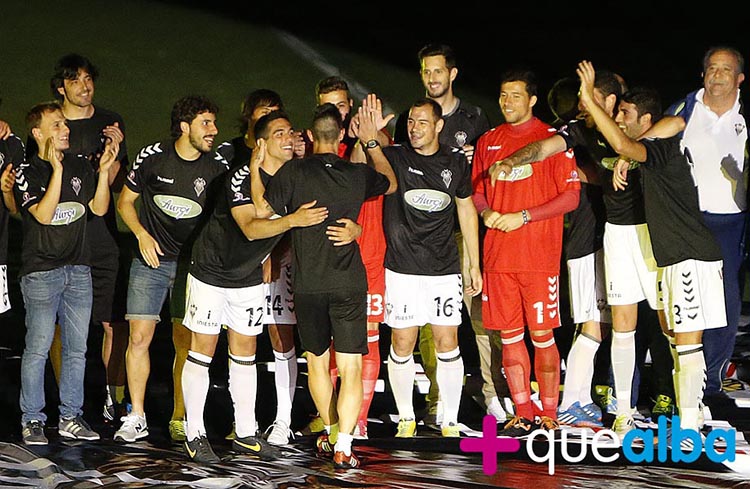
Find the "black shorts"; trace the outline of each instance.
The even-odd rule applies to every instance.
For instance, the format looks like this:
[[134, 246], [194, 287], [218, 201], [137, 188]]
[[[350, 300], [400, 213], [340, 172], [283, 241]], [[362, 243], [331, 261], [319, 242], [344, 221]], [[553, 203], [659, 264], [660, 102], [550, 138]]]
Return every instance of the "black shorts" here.
[[119, 251], [109, 256], [99, 256], [92, 260], [91, 269], [93, 296], [91, 319], [92, 323], [124, 321], [127, 297], [128, 265], [122, 260]]
[[330, 346], [332, 337], [335, 350], [342, 353], [354, 353], [368, 354], [367, 333], [367, 291], [337, 290], [337, 291], [318, 293], [295, 293], [295, 309], [299, 334], [302, 348], [307, 351], [318, 356], [323, 354]]

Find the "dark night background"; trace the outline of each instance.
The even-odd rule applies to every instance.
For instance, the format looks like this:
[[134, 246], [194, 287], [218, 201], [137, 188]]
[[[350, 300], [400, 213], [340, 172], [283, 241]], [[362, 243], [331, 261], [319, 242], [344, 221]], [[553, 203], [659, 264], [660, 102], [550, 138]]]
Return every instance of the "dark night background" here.
[[[257, 24], [272, 26], [305, 38], [335, 44], [365, 53], [386, 63], [413, 70], [418, 81], [416, 52], [426, 43], [437, 41], [452, 45], [457, 53], [460, 74], [453, 88], [460, 97], [462, 87], [469, 87], [496, 100], [500, 73], [514, 65], [526, 65], [536, 72], [540, 80], [541, 100], [555, 81], [566, 76], [575, 77], [575, 65], [582, 59], [590, 59], [597, 68], [606, 68], [621, 74], [630, 86], [649, 85], [659, 90], [665, 107], [702, 84], [702, 56], [710, 46], [724, 44], [738, 48], [746, 58], [750, 57], [750, 17], [740, 1], [705, 2], [647, 2], [640, 0], [625, 2], [599, 1], [529, 1], [513, 2], [468, 0], [443, 2], [387, 2], [370, 0], [350, 2], [279, 2], [267, 7], [251, 2], [217, 0], [208, 5], [198, 1], [161, 0], [166, 3], [190, 5], [197, 9], [207, 9]], [[537, 104], [538, 116], [548, 118], [546, 103]], [[490, 113], [500, 117], [496, 107], [485, 107]], [[748, 101], [746, 80], [743, 101]]]

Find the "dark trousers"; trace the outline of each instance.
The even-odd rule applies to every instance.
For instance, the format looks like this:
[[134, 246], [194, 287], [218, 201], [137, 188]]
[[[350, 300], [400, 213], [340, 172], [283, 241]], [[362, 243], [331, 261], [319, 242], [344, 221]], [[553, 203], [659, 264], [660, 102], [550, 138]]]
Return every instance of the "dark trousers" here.
[[730, 214], [713, 214], [704, 212], [703, 216], [706, 224], [710, 229], [721, 248], [723, 260], [723, 276], [727, 326], [723, 328], [707, 329], [703, 335], [703, 343], [707, 369], [707, 381], [704, 394], [708, 396], [718, 394], [721, 390], [722, 380], [726, 372], [728, 364], [733, 353], [740, 315], [742, 302], [740, 280], [743, 259], [744, 237], [746, 213]]

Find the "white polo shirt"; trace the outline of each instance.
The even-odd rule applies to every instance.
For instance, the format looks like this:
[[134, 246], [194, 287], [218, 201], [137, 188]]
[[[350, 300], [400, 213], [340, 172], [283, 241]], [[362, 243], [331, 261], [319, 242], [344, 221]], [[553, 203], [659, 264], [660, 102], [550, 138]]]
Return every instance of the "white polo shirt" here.
[[746, 191], [743, 173], [744, 169], [745, 148], [748, 135], [745, 119], [739, 112], [739, 89], [735, 104], [729, 111], [719, 116], [703, 103], [704, 88], [696, 92], [696, 103], [683, 135], [682, 143], [683, 149], [687, 148], [693, 165], [693, 174], [698, 191], [700, 209], [711, 213], [722, 214], [733, 214], [746, 210]]

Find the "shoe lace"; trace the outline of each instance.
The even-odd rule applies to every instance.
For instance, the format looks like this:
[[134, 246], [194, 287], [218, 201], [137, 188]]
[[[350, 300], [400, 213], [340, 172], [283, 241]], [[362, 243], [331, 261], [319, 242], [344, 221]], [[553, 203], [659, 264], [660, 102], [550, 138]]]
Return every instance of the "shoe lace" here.
[[554, 430], [559, 429], [560, 426], [559, 422], [547, 416], [541, 416], [540, 419], [539, 424], [541, 428], [549, 430]]
[[295, 435], [289, 427], [289, 426], [285, 421], [281, 420], [274, 420], [274, 422], [265, 430], [264, 434], [268, 434], [270, 433], [269, 438], [277, 434], [277, 436], [284, 436], [292, 438], [290, 439], [295, 439]]
[[140, 421], [138, 416], [134, 415], [130, 414], [132, 415], [127, 415], [122, 417], [121, 420], [123, 423], [121, 429], [134, 429], [135, 427], [139, 422]]
[[515, 415], [504, 427], [504, 429], [508, 429], [516, 427], [519, 427], [527, 430], [531, 428], [529, 424], [521, 416]]

